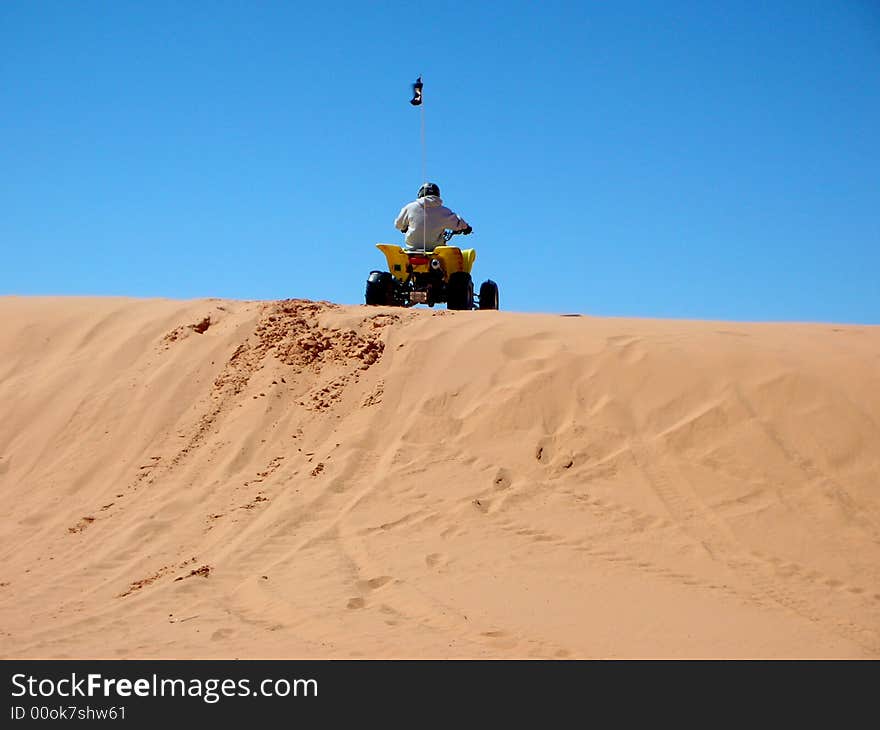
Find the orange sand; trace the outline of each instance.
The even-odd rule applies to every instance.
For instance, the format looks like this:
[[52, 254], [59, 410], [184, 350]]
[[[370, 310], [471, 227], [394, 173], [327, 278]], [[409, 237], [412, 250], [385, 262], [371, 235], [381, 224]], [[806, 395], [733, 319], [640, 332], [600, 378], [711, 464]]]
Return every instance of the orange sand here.
[[0, 657], [85, 658], [565, 657], [580, 658], [880, 657], [880, 327], [644, 320], [335, 306], [327, 303], [0, 297]]

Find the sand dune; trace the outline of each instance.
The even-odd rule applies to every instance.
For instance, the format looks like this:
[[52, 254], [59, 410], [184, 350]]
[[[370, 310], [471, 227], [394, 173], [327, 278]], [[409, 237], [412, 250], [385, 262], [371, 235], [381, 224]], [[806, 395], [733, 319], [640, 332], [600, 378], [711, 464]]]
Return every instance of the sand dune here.
[[696, 322], [350, 307], [304, 301], [266, 302], [3, 297], [0, 305], [0, 656], [53, 658], [630, 657], [880, 657], [880, 327]]

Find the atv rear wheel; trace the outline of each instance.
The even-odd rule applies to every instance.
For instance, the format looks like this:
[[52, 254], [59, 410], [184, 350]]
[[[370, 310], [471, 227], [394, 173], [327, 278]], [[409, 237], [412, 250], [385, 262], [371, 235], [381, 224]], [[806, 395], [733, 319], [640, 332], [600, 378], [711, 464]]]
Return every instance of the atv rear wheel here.
[[447, 286], [447, 308], [451, 310], [469, 310], [473, 309], [474, 294], [473, 289], [473, 283], [470, 274], [458, 271], [451, 274]]
[[499, 293], [497, 284], [491, 280], [487, 280], [481, 284], [479, 291], [479, 310], [495, 310], [499, 309]]
[[379, 305], [392, 306], [395, 304], [394, 297], [394, 285], [392, 273], [380, 271], [372, 271], [369, 276], [366, 284], [365, 299], [366, 305]]

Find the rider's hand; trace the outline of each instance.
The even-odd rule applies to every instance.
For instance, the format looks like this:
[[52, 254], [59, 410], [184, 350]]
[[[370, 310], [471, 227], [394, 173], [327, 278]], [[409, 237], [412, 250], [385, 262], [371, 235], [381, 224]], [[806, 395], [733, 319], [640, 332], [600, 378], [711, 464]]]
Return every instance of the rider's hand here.
[[469, 224], [465, 229], [461, 230], [463, 235], [467, 235], [471, 234], [473, 230], [471, 226]]

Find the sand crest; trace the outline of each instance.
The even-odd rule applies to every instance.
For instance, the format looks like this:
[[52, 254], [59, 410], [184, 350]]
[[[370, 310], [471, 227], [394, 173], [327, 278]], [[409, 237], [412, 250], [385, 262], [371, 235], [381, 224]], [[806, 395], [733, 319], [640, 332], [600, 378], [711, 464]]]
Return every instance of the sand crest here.
[[0, 656], [55, 658], [341, 658], [880, 657], [880, 327], [819, 324], [751, 324], [374, 308], [295, 300], [268, 302], [1, 297], [0, 310]]

